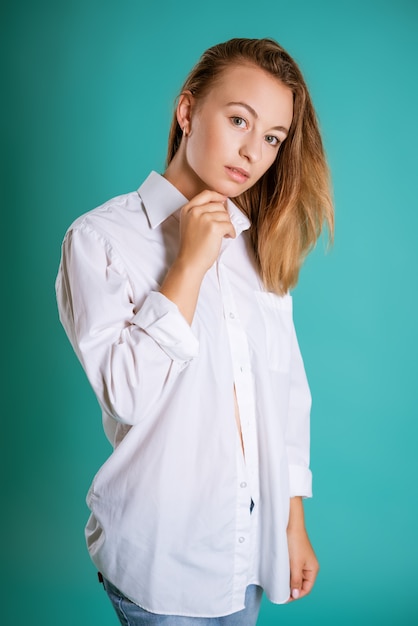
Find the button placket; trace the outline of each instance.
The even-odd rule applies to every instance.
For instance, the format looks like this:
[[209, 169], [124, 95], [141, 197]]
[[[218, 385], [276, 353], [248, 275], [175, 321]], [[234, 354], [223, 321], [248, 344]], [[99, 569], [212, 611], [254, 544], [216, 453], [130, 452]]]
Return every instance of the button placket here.
[[256, 436], [255, 400], [254, 398], [253, 377], [251, 369], [249, 349], [247, 336], [241, 322], [227, 274], [227, 271], [223, 263], [218, 263], [218, 276], [231, 355], [233, 369], [235, 390], [240, 416], [242, 437], [244, 443], [246, 472], [248, 472], [249, 494], [255, 503], [258, 499], [258, 454]]

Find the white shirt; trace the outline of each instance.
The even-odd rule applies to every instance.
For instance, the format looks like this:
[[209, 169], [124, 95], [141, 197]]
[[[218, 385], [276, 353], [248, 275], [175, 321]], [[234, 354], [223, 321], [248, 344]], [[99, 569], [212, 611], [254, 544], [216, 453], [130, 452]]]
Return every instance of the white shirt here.
[[[247, 584], [259, 584], [273, 603], [285, 603], [289, 597], [289, 564], [286, 531], [291, 495], [311, 496], [311, 473], [309, 467], [309, 419], [311, 398], [293, 325], [291, 295], [280, 297], [265, 290], [257, 274], [247, 231], [251, 223], [230, 199], [227, 207], [238, 237], [224, 240], [218, 260], [204, 277], [191, 328], [173, 303], [158, 290], [179, 249], [179, 210], [188, 200], [165, 179], [153, 171], [138, 191], [117, 197], [76, 220], [66, 234], [56, 286], [60, 318], [101, 405], [105, 432], [115, 449], [95, 477], [86, 499], [92, 512], [85, 531], [90, 556], [103, 575], [139, 606], [155, 613], [210, 617], [223, 616], [243, 609]], [[235, 419], [234, 386], [240, 415], [244, 455]], [[251, 498], [256, 505], [250, 515]]]

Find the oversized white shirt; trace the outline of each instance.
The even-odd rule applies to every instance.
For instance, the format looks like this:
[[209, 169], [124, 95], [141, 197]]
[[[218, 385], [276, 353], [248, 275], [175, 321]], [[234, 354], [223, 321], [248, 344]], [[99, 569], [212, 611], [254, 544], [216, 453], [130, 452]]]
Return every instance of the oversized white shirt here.
[[[94, 478], [86, 500], [92, 512], [85, 531], [90, 556], [103, 575], [139, 606], [155, 613], [210, 617], [225, 615], [243, 609], [247, 584], [260, 584], [271, 601], [282, 604], [289, 599], [289, 563], [286, 533], [290, 496], [311, 496], [311, 473], [309, 467], [309, 421], [311, 398], [293, 325], [291, 295], [280, 297], [265, 290], [256, 270], [248, 236], [249, 220], [230, 199], [227, 207], [238, 237], [224, 240], [217, 261], [204, 277], [192, 325], [188, 325], [176, 306], [158, 290], [179, 249], [179, 210], [188, 200], [164, 178], [153, 171], [137, 191], [117, 197], [76, 220], [65, 235], [56, 287], [61, 321], [101, 405], [105, 432], [115, 449]], [[242, 445], [235, 420], [234, 387], [241, 421]]]

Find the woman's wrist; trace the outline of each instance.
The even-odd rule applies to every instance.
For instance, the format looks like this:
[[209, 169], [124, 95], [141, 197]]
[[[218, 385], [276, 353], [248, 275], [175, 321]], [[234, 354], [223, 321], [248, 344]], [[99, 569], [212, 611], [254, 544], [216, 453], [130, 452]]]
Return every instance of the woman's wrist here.
[[289, 519], [287, 529], [288, 533], [291, 532], [291, 533], [302, 532], [306, 533], [304, 513], [303, 500], [301, 496], [295, 496], [290, 499], [289, 515]]

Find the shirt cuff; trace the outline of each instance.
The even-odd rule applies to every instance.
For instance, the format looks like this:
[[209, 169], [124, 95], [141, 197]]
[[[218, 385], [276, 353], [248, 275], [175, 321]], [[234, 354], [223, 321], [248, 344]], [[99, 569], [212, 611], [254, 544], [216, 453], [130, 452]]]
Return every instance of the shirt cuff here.
[[175, 361], [185, 362], [190, 360], [197, 356], [199, 351], [199, 343], [186, 320], [181, 314], [176, 304], [159, 292], [152, 291], [148, 296], [143, 305], [133, 319], [133, 323], [146, 332], [165, 352], [169, 357]]
[[308, 468], [298, 465], [289, 465], [289, 483], [290, 497], [299, 496], [308, 498], [312, 497], [312, 473]]

